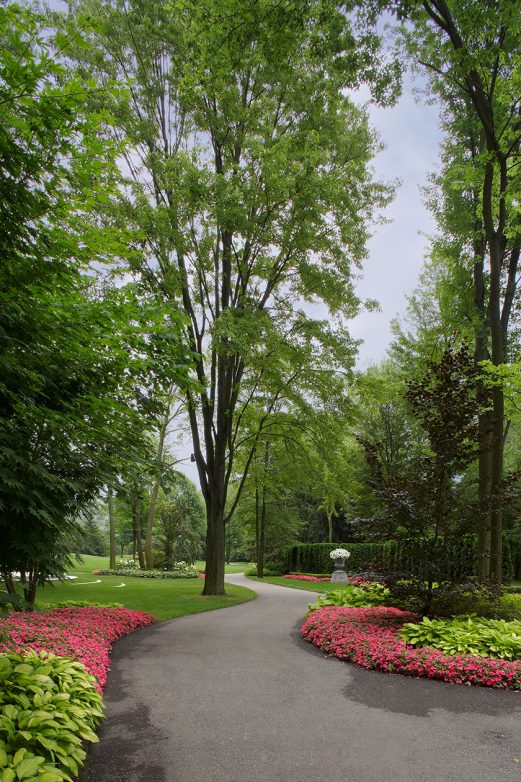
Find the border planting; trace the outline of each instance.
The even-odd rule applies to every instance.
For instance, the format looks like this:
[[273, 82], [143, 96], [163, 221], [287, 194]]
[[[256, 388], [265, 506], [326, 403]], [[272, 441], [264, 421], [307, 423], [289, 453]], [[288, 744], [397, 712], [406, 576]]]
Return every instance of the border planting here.
[[505, 689], [521, 690], [521, 660], [509, 661], [466, 655], [448, 655], [430, 647], [410, 648], [400, 636], [399, 632], [405, 623], [418, 621], [419, 617], [412, 613], [389, 607], [380, 606], [364, 608], [331, 607], [315, 610], [308, 616], [301, 628], [301, 635], [320, 650], [343, 660], [348, 660], [363, 668], [439, 680], [456, 684], [477, 685]]

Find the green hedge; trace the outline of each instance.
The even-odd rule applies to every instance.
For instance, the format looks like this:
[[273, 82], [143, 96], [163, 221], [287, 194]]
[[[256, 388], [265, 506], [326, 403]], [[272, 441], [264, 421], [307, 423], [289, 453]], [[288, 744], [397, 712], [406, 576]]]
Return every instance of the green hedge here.
[[[372, 571], [382, 573], [401, 571], [412, 574], [419, 573], [420, 566], [412, 544], [406, 541], [386, 541], [377, 543], [329, 543], [299, 544], [287, 547], [281, 554], [285, 572], [304, 573], [315, 573], [332, 572], [333, 568], [330, 552], [339, 547], [348, 549], [351, 555], [346, 564], [346, 570], [353, 572]], [[456, 581], [475, 575], [476, 539], [474, 535], [465, 535], [454, 545], [446, 551], [446, 559], [451, 562], [450, 577]], [[505, 536], [503, 550], [503, 577], [505, 581], [520, 577], [517, 573], [521, 567], [521, 545]]]

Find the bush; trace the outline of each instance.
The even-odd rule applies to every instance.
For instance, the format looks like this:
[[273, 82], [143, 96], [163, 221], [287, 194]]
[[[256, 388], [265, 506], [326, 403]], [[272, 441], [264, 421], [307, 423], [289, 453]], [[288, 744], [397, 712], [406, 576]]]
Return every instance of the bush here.
[[309, 610], [312, 611], [325, 606], [371, 606], [382, 605], [385, 601], [389, 594], [389, 590], [380, 584], [374, 584], [359, 586], [349, 584], [342, 588], [330, 591], [320, 594], [315, 603], [309, 605]]
[[35, 778], [40, 782], [60, 782], [76, 777], [86, 755], [81, 741], [98, 742], [94, 730], [103, 717], [102, 698], [96, 689], [95, 680], [79, 662], [44, 652], [37, 653], [29, 650], [26, 654], [0, 654], [0, 766], [2, 782]]
[[96, 571], [96, 575], [111, 576], [135, 577], [140, 578], [187, 579], [199, 577], [199, 571], [194, 569], [188, 570], [187, 569], [168, 571], [157, 570], [125, 569], [112, 570], [108, 569], [101, 569]]
[[428, 586], [424, 580], [412, 578], [407, 580], [388, 581], [390, 592], [390, 603], [400, 608], [434, 616], [444, 616], [448, 617], [463, 614], [475, 614], [489, 618], [502, 618], [504, 610], [501, 590], [494, 586], [475, 582], [460, 584], [446, 583], [434, 584], [429, 596], [428, 591]]
[[447, 620], [432, 620], [424, 617], [422, 622], [405, 624], [400, 634], [402, 639], [409, 645], [415, 647], [430, 646], [450, 655], [467, 654], [492, 658], [512, 660], [521, 658], [521, 621], [488, 620], [480, 617], [464, 617]]

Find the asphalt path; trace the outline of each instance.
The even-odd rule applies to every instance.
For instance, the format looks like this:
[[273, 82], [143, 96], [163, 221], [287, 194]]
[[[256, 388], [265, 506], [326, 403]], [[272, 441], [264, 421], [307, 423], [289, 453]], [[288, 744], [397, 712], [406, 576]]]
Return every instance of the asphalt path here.
[[301, 639], [299, 630], [307, 605], [316, 593], [253, 582], [241, 575], [228, 576], [226, 581], [255, 589], [258, 598], [238, 606], [180, 618], [150, 626], [117, 642], [105, 695], [107, 717], [81, 778], [83, 782], [300, 782], [517, 782], [521, 782], [521, 693], [469, 687], [367, 671], [326, 656]]

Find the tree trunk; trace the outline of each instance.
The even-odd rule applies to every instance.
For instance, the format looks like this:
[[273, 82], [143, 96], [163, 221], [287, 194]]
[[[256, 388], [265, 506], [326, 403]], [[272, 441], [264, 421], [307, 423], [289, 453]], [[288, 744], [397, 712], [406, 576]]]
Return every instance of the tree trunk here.
[[134, 501], [133, 506], [133, 522], [134, 530], [135, 550], [138, 557], [140, 569], [145, 569], [145, 563], [142, 540], [141, 527], [141, 497], [137, 496]]
[[225, 559], [225, 538], [224, 507], [218, 502], [207, 507], [206, 561], [205, 576], [205, 581], [202, 595], [225, 595], [224, 583]]
[[114, 498], [112, 488], [108, 486], [107, 494], [109, 522], [109, 569], [116, 569], [116, 526], [114, 502]]
[[331, 543], [333, 542], [333, 514], [332, 510], [328, 508], [326, 511], [327, 520], [328, 524], [328, 542]]
[[167, 410], [160, 429], [157, 456], [156, 472], [153, 485], [151, 491], [149, 508], [147, 518], [145, 542], [145, 549], [146, 569], [151, 570], [154, 568], [153, 548], [153, 530], [157, 500], [159, 493], [163, 468], [164, 447], [169, 418], [170, 411]]

